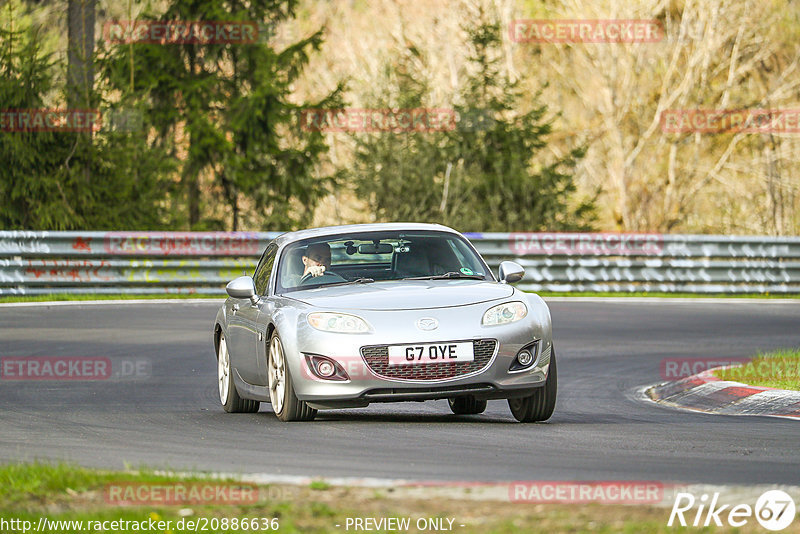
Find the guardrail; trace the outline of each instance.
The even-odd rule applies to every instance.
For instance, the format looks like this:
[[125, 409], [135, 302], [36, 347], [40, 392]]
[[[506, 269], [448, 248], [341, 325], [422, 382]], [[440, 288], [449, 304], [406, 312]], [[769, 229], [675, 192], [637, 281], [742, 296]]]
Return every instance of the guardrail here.
[[[468, 237], [495, 271], [501, 260], [515, 260], [525, 267], [526, 275], [517, 287], [534, 291], [589, 291], [723, 293], [800, 293], [800, 237], [752, 237], [688, 235], [589, 233], [467, 233]], [[156, 293], [198, 293], [223, 295], [226, 282], [246, 272], [251, 274], [261, 250], [280, 233], [116, 232], [68, 232], [0, 231], [0, 294], [99, 293], [151, 294]]]

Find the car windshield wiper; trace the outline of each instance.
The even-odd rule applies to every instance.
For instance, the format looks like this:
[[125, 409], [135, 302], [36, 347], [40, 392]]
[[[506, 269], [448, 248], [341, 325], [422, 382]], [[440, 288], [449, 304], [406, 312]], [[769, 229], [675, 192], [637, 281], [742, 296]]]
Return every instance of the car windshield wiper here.
[[318, 287], [326, 287], [342, 285], [356, 284], [371, 283], [376, 281], [372, 278], [360, 277], [353, 280], [337, 282], [329, 284], [325, 284]]
[[459, 272], [449, 272], [444, 274], [438, 275], [432, 275], [413, 277], [407, 277], [402, 280], [417, 280], [440, 279], [454, 279], [458, 278], [471, 279], [475, 279], [484, 280], [486, 276], [478, 274], [466, 274]]

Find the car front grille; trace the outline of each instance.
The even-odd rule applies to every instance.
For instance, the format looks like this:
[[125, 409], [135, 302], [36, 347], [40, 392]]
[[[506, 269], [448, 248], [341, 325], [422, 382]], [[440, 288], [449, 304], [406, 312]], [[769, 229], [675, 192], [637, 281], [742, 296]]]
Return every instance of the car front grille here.
[[387, 345], [367, 346], [361, 348], [362, 357], [370, 369], [376, 374], [381, 377], [393, 379], [430, 381], [456, 378], [478, 372], [486, 368], [494, 355], [497, 341], [493, 339], [483, 339], [481, 340], [473, 340], [473, 348], [474, 360], [469, 362], [450, 362], [417, 364], [393, 366], [389, 366], [389, 351]]

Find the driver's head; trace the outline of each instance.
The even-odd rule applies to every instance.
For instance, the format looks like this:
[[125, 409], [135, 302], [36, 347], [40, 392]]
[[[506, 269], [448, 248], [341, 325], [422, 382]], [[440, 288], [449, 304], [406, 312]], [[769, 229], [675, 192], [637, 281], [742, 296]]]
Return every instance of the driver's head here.
[[316, 243], [308, 246], [302, 258], [303, 263], [306, 268], [313, 266], [324, 266], [326, 270], [330, 268], [331, 264], [331, 253], [330, 246], [326, 243]]

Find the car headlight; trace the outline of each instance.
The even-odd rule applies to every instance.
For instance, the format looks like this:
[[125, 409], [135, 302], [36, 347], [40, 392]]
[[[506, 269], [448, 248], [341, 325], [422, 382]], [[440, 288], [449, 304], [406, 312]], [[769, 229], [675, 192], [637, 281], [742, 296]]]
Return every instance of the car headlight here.
[[526, 316], [528, 311], [526, 305], [522, 302], [516, 301], [495, 306], [487, 310], [484, 314], [482, 320], [482, 325], [487, 326], [492, 326], [512, 323], [520, 320]]
[[307, 318], [308, 323], [314, 328], [322, 331], [342, 333], [364, 333], [369, 332], [369, 326], [362, 318], [352, 315], [340, 313], [324, 312], [315, 312], [309, 314]]

